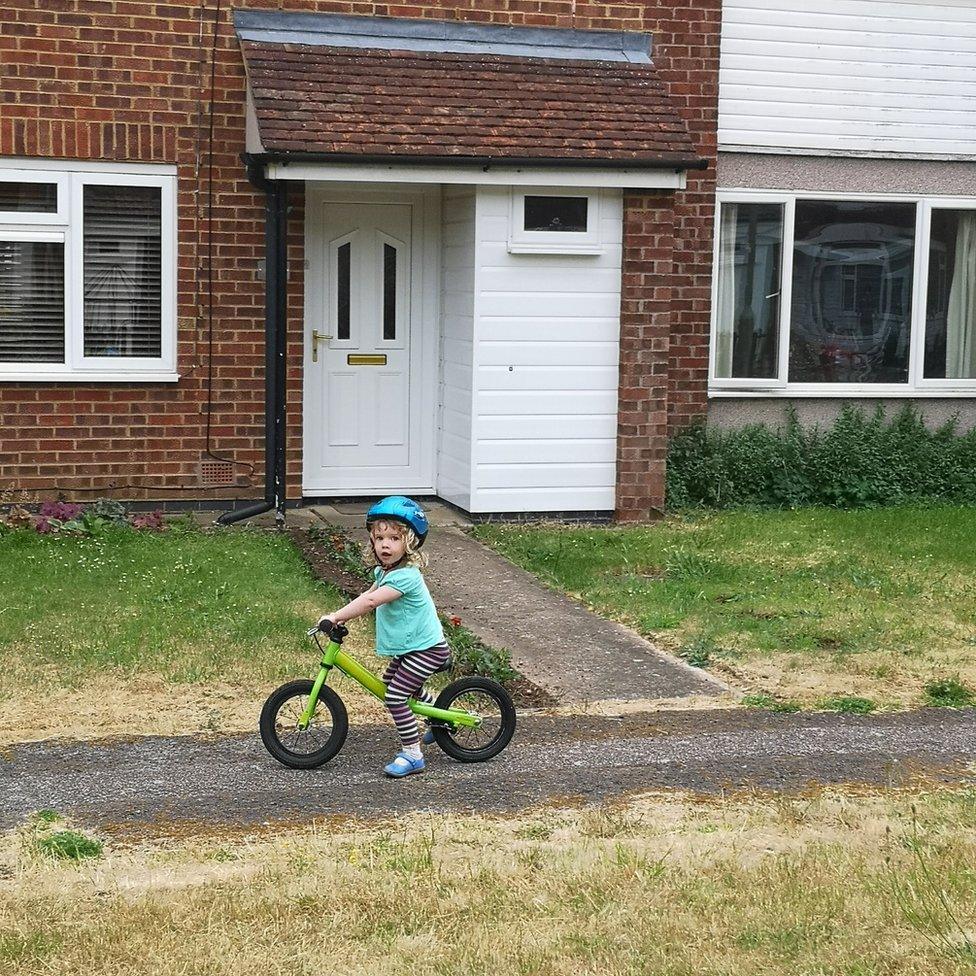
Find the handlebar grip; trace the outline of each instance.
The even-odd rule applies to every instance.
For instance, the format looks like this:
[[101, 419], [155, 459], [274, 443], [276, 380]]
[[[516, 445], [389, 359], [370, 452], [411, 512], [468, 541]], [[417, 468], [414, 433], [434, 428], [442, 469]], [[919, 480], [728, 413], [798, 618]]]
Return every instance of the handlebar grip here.
[[331, 641], [341, 642], [344, 637], [348, 635], [348, 630], [343, 624], [332, 624], [328, 621], [324, 621], [319, 625], [319, 629], [329, 637]]

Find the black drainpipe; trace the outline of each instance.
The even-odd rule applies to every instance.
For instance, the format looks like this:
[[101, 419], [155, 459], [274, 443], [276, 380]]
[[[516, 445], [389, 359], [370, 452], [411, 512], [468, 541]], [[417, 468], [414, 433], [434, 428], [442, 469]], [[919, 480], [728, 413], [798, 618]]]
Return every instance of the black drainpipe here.
[[286, 417], [287, 229], [287, 182], [267, 180], [262, 164], [245, 155], [248, 177], [251, 183], [266, 194], [265, 242], [265, 329], [266, 333], [265, 408], [265, 500], [244, 509], [227, 511], [216, 520], [218, 524], [228, 525], [276, 509], [276, 524], [281, 528], [285, 517], [286, 493], [285, 443]]

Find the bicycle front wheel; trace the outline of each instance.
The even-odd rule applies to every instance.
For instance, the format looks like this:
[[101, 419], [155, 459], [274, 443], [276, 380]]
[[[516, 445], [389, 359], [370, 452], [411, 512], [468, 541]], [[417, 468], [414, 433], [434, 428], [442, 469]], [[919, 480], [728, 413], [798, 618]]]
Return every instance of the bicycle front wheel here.
[[276, 760], [289, 767], [299, 769], [315, 768], [331, 760], [340, 750], [348, 734], [348, 714], [339, 694], [325, 684], [321, 687], [314, 712], [306, 729], [300, 729], [299, 722], [306, 709], [314, 682], [303, 678], [283, 685], [270, 695], [261, 712], [259, 727], [264, 746]]
[[437, 708], [474, 712], [482, 719], [481, 724], [476, 728], [438, 724], [431, 725], [435, 741], [446, 754], [461, 762], [481, 762], [496, 756], [507, 746], [514, 733], [516, 725], [516, 712], [510, 696], [501, 685], [491, 679], [480, 677], [465, 677], [446, 686], [434, 702]]

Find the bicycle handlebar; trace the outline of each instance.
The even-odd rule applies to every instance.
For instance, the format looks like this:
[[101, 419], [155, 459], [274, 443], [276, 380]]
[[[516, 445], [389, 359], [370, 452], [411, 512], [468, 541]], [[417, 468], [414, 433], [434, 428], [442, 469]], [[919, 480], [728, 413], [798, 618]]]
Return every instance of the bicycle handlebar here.
[[313, 636], [320, 632], [325, 634], [331, 640], [339, 642], [348, 634], [348, 630], [343, 624], [331, 624], [325, 620], [321, 625], [317, 625], [308, 631], [308, 636]]

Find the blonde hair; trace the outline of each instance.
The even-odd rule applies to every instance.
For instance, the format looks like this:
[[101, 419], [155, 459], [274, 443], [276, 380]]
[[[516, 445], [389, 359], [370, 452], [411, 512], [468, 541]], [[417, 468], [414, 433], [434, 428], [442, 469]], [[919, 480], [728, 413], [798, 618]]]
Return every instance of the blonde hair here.
[[378, 519], [369, 526], [369, 542], [363, 547], [363, 559], [368, 567], [380, 565], [376, 555], [373, 543], [373, 528], [392, 529], [405, 538], [406, 544], [405, 554], [398, 566], [411, 566], [423, 570], [428, 564], [428, 555], [421, 551], [417, 534], [410, 527], [396, 520], [388, 520]]

